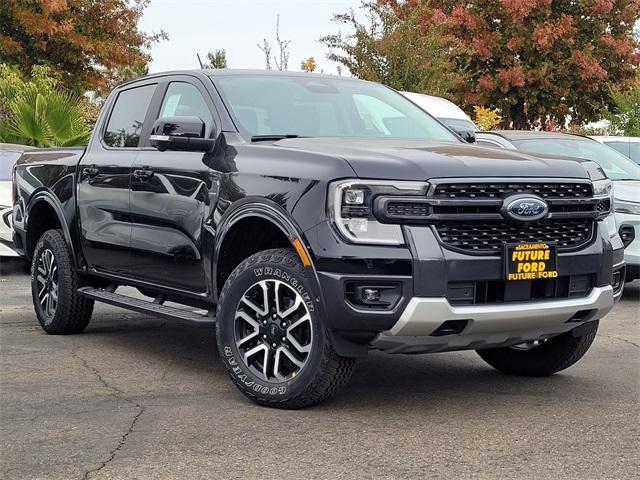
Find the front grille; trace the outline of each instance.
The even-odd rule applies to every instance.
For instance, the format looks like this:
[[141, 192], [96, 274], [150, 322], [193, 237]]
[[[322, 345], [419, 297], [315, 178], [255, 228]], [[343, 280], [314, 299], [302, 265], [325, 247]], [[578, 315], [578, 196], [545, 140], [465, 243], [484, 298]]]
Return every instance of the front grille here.
[[436, 224], [435, 228], [442, 242], [450, 247], [475, 252], [501, 252], [504, 244], [526, 242], [541, 242], [556, 243], [560, 250], [577, 249], [589, 242], [592, 236], [593, 220], [563, 220], [547, 220], [529, 224], [516, 225], [501, 221], [481, 222], [467, 221], [461, 222]]
[[586, 198], [592, 196], [592, 188], [590, 183], [565, 182], [561, 183], [541, 182], [489, 182], [485, 183], [440, 183], [434, 187], [433, 198], [470, 199], [500, 199], [512, 194], [523, 193], [535, 194], [545, 199], [552, 198], [568, 199], [573, 198]]
[[480, 305], [516, 302], [531, 302], [555, 299], [578, 298], [588, 296], [594, 285], [594, 275], [574, 275], [547, 279], [508, 282], [503, 280], [462, 281], [448, 282], [446, 296], [451, 305]]

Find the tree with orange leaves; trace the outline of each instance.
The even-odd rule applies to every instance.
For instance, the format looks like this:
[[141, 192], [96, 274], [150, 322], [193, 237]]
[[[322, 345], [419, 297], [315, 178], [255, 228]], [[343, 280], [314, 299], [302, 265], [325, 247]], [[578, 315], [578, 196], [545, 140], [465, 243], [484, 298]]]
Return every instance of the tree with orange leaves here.
[[614, 107], [612, 91], [628, 88], [636, 77], [635, 71], [640, 62], [640, 45], [633, 32], [640, 13], [640, 0], [595, 0], [565, 1], [541, 0], [476, 0], [472, 1], [450, 0], [379, 0], [378, 4], [384, 5], [400, 18], [409, 18], [416, 9], [424, 10], [419, 22], [422, 29], [443, 28], [465, 48], [458, 48], [455, 60], [457, 67], [466, 72], [465, 78], [455, 86], [453, 92], [463, 105], [484, 104], [499, 108], [503, 114], [505, 125], [515, 128], [527, 128], [534, 124], [542, 126], [553, 124], [580, 123], [598, 119], [607, 108]]
[[147, 49], [154, 43], [166, 37], [164, 32], [149, 34], [138, 30], [138, 22], [150, 0], [1, 0], [0, 5], [0, 61], [18, 67], [26, 76], [34, 65], [47, 65], [67, 88], [80, 92], [87, 90], [103, 90], [118, 80], [118, 71], [124, 68], [142, 68], [150, 59]]
[[335, 16], [356, 32], [348, 37], [333, 35], [322, 38], [331, 49], [329, 58], [347, 67], [357, 77], [381, 81], [395, 87], [413, 91], [450, 96], [469, 111], [477, 104], [500, 109], [503, 125], [518, 128], [564, 126], [569, 122], [577, 124], [599, 119], [608, 110], [616, 110], [612, 93], [630, 89], [640, 62], [640, 45], [633, 32], [640, 13], [640, 0], [588, 0], [566, 1], [540, 0], [378, 0], [363, 2], [364, 12], [376, 20], [375, 30], [367, 30], [354, 20], [354, 12]]

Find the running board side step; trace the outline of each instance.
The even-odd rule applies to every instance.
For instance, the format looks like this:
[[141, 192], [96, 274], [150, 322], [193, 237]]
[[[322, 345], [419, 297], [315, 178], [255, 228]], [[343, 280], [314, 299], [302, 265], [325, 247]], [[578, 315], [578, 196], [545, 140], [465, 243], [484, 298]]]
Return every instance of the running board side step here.
[[78, 293], [87, 298], [104, 303], [147, 314], [153, 315], [202, 324], [215, 324], [215, 316], [208, 314], [202, 314], [195, 311], [186, 310], [164, 305], [160, 303], [147, 301], [116, 293], [107, 289], [88, 287], [83, 287], [78, 289]]

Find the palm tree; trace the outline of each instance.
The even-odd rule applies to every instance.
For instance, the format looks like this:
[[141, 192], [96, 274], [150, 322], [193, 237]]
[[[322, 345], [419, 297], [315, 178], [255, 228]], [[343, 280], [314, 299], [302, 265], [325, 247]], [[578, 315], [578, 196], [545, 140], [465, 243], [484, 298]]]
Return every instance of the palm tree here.
[[66, 146], [82, 145], [88, 141], [91, 131], [87, 126], [83, 114], [81, 99], [68, 93], [54, 90], [45, 94], [31, 91], [15, 98], [8, 104], [9, 118], [0, 128], [0, 141], [19, 143], [41, 147]]

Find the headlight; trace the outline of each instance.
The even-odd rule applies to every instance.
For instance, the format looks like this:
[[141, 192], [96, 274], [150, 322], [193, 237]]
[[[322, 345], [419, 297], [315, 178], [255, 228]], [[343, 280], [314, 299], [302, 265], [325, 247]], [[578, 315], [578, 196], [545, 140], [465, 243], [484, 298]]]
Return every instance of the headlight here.
[[614, 206], [615, 212], [621, 213], [630, 214], [640, 215], [640, 203], [626, 201], [618, 199], [614, 199]]
[[611, 195], [612, 189], [612, 183], [610, 179], [603, 179], [592, 182], [593, 188], [593, 193], [594, 197], [607, 197]]
[[328, 200], [328, 214], [338, 230], [348, 241], [361, 244], [396, 245], [404, 245], [404, 239], [400, 225], [395, 224], [381, 223], [375, 218], [373, 210], [374, 200], [378, 195], [392, 196], [396, 195], [405, 197], [414, 195], [424, 197], [429, 185], [425, 182], [417, 182], [362, 180], [353, 179], [334, 182], [329, 185]]
[[598, 204], [602, 203], [608, 206], [607, 211], [601, 210], [604, 224], [611, 239], [618, 234], [615, 216], [612, 214], [613, 210], [610, 205], [614, 205], [613, 192], [613, 185], [610, 179], [607, 178], [594, 181], [592, 181], [594, 197], [609, 200], [601, 200]]

